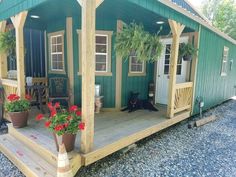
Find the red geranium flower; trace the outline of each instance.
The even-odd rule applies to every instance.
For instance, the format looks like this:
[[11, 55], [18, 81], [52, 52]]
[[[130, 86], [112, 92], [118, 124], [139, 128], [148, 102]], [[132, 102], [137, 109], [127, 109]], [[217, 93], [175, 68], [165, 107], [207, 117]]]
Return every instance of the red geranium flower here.
[[70, 125], [69, 124], [68, 122], [64, 124], [65, 129], [66, 128]]
[[25, 99], [30, 101], [32, 99], [31, 95], [27, 94], [25, 97]]
[[70, 114], [67, 118], [68, 122], [69, 121], [73, 118], [72, 117]]
[[57, 115], [57, 111], [53, 108], [52, 107], [51, 114], [50, 113], [51, 117], [53, 117]]
[[54, 106], [55, 108], [59, 108], [60, 106], [60, 102], [56, 102]]
[[81, 116], [81, 111], [76, 111], [76, 115], [79, 116]]
[[7, 98], [8, 100], [12, 102], [12, 101], [16, 101], [20, 99], [20, 97], [18, 95], [14, 94], [10, 94]]
[[74, 106], [71, 106], [69, 110], [72, 112], [74, 112], [78, 110], [78, 107], [76, 105], [72, 105]]
[[84, 130], [85, 128], [85, 123], [81, 122], [78, 126], [78, 127], [80, 130]]
[[36, 116], [36, 120], [39, 121], [43, 119], [44, 117], [44, 115], [43, 114], [39, 114]]
[[48, 107], [51, 111], [53, 109], [52, 102], [49, 102], [48, 105]]
[[45, 123], [45, 127], [47, 128], [52, 124], [50, 123], [52, 122], [48, 121], [46, 122]]
[[64, 128], [63, 125], [58, 125], [53, 129], [56, 131], [60, 131]]

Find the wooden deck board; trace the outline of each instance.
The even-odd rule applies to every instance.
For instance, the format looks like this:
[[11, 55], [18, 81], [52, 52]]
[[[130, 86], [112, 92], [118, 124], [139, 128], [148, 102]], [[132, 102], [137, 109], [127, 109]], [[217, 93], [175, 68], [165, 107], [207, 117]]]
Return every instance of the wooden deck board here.
[[[159, 112], [151, 112], [146, 110], [142, 110], [131, 113], [123, 112], [103, 112], [95, 115], [95, 132], [94, 147], [92, 152], [85, 154], [80, 154], [80, 133], [77, 135], [75, 147], [76, 147], [74, 152], [68, 154], [70, 159], [71, 165], [73, 169], [74, 175], [80, 167], [84, 165], [88, 165], [113, 153], [125, 147], [142, 139], [168, 127], [181, 121], [189, 117], [191, 113], [188, 111], [177, 114], [173, 119], [166, 119], [166, 112], [167, 108], [164, 106], [158, 106]], [[28, 127], [21, 129], [9, 130], [16, 138], [25, 139], [21, 141], [32, 149], [37, 147], [42, 150], [41, 154], [45, 160], [48, 152], [55, 156], [57, 154], [53, 137], [51, 132], [50, 132], [44, 128], [44, 122], [38, 122], [34, 120], [35, 115], [31, 114], [31, 118], [29, 121]], [[20, 137], [23, 136], [24, 138]]]
[[36, 154], [31, 150], [27, 148], [19, 141], [10, 135], [2, 135], [0, 138], [0, 149], [17, 167], [28, 177], [55, 177], [56, 175], [56, 170], [57, 168], [48, 163], [41, 157]]

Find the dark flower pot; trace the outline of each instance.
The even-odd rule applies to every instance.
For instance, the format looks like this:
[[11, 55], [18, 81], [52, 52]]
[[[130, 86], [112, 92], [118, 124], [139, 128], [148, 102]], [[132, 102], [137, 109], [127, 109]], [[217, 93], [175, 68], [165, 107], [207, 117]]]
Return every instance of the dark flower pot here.
[[27, 126], [28, 119], [28, 115], [29, 115], [28, 111], [24, 111], [26, 112], [8, 112], [8, 114], [10, 117], [14, 128], [22, 128]]
[[54, 132], [53, 135], [56, 145], [57, 151], [59, 151], [59, 147], [60, 141], [59, 139], [62, 139], [62, 142], [65, 146], [67, 152], [70, 152], [74, 150], [75, 142], [76, 138], [76, 134], [65, 134], [60, 137], [58, 137]]
[[184, 61], [192, 61], [192, 56], [190, 55], [184, 55], [183, 58]]

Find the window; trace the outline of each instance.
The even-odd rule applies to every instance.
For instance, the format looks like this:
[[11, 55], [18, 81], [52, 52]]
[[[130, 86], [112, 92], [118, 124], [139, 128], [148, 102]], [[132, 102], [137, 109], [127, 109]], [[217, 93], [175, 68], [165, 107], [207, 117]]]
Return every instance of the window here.
[[98, 72], [108, 72], [108, 35], [103, 35], [97, 34], [96, 37], [96, 64], [95, 71]]
[[[95, 43], [96, 47], [95, 56], [95, 72], [97, 76], [112, 76], [111, 68], [111, 64], [112, 40], [112, 36], [113, 32], [111, 31], [96, 31], [96, 36]], [[78, 35], [79, 39], [79, 51], [83, 50], [82, 49], [81, 47], [82, 45], [81, 34], [81, 30], [77, 30]], [[81, 69], [82, 71], [81, 64], [81, 52], [79, 52], [79, 76], [81, 73]]]
[[[164, 69], [164, 73], [165, 75], [169, 75], [170, 65], [171, 48], [171, 44], [167, 44], [166, 46], [165, 57]], [[175, 74], [180, 75], [181, 75], [182, 71], [182, 59], [178, 59], [177, 66], [177, 73]]]
[[49, 34], [49, 44], [50, 50], [49, 48], [50, 66], [50, 72], [54, 72], [58, 73], [65, 72], [64, 63], [64, 32], [62, 31], [63, 32], [58, 32]]
[[228, 47], [224, 47], [223, 54], [222, 63], [221, 76], [227, 76], [227, 65], [229, 52], [229, 48]]
[[145, 62], [143, 61], [138, 61], [136, 56], [131, 56], [130, 58], [130, 62], [129, 73], [132, 74], [144, 74], [145, 70]]

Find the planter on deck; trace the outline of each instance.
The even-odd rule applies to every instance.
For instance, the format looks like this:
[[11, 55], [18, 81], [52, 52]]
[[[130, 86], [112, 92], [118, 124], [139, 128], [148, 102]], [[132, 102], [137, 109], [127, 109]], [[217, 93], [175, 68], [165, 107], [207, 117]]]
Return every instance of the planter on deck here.
[[56, 144], [57, 151], [59, 151], [59, 144], [62, 144], [62, 142], [65, 146], [67, 152], [70, 152], [74, 150], [75, 142], [76, 138], [76, 134], [65, 134], [61, 136], [59, 136], [54, 133], [53, 132], [53, 136]]
[[8, 112], [8, 114], [10, 117], [14, 128], [22, 128], [26, 126], [27, 126], [28, 119], [28, 115], [29, 115], [28, 111], [23, 111], [25, 112]]

